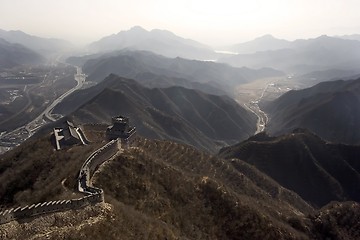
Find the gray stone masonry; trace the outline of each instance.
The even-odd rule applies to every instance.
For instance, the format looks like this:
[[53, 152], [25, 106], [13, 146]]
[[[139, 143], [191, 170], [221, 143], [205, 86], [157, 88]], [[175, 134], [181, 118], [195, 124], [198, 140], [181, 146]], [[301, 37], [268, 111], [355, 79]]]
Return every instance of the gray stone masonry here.
[[92, 176], [98, 167], [107, 160], [116, 154], [121, 147], [121, 144], [119, 140], [113, 140], [91, 154], [83, 164], [78, 178], [78, 190], [86, 195], [82, 198], [67, 200], [62, 200], [39, 203], [16, 208], [8, 209], [0, 212], [0, 225], [15, 220], [22, 219], [55, 212], [84, 208], [89, 205], [104, 202], [104, 195], [103, 190], [92, 186], [90, 181]]

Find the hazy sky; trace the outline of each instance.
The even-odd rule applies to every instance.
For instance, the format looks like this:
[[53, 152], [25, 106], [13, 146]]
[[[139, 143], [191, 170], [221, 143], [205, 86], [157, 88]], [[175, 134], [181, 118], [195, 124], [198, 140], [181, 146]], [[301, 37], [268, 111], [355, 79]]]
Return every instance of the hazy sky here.
[[270, 33], [279, 38], [291, 39], [316, 37], [323, 34], [338, 35], [360, 33], [360, 0], [223, 0], [219, 1], [205, 0], [71, 0], [0, 0], [0, 29], [9, 30], [21, 30], [30, 34], [46, 37], [64, 38], [76, 43], [88, 43], [108, 35], [139, 25], [148, 30], [156, 28], [169, 30], [178, 35], [189, 38], [211, 45], [222, 45], [246, 41], [262, 35]]

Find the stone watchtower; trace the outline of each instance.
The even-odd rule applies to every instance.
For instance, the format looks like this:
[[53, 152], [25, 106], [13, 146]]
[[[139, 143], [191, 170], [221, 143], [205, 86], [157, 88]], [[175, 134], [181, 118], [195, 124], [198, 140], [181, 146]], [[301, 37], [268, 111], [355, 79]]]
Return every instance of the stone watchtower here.
[[132, 126], [130, 126], [128, 117], [118, 116], [112, 118], [112, 126], [108, 127], [106, 132], [109, 140], [120, 139], [122, 144], [126, 144], [130, 143], [135, 139], [136, 133], [136, 128]]

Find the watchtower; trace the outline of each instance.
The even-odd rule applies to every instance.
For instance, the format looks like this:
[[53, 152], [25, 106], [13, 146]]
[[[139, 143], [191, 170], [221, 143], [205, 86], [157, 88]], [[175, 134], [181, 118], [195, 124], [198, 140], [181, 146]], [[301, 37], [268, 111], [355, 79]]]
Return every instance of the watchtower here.
[[134, 126], [130, 126], [130, 122], [128, 117], [121, 116], [117, 116], [112, 118], [112, 126], [108, 127], [106, 132], [109, 140], [113, 140], [119, 138], [120, 138], [122, 143], [125, 144], [132, 142], [136, 135], [136, 129]]

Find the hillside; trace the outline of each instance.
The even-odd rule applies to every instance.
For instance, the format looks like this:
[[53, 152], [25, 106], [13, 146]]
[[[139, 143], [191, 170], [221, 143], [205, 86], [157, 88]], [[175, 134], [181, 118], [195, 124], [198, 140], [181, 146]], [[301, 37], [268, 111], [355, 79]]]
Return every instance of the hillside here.
[[219, 155], [228, 159], [239, 158], [252, 165], [271, 177], [283, 186], [296, 192], [305, 200], [316, 206], [323, 206], [331, 201], [360, 200], [360, 166], [358, 162], [358, 157], [360, 153], [360, 147], [328, 143], [306, 130], [298, 130], [293, 133], [277, 137], [269, 137], [265, 133], [261, 133], [241, 143], [222, 149]]
[[332, 69], [353, 70], [358, 68], [358, 63], [360, 60], [360, 42], [355, 40], [339, 39], [339, 38], [324, 36], [317, 37], [319, 38], [304, 40], [297, 40], [291, 43], [289, 47], [275, 50], [271, 50], [247, 54], [240, 54], [226, 58], [221, 59], [220, 62], [228, 63], [234, 66], [240, 67], [244, 66], [252, 68], [256, 68], [267, 67], [277, 69], [288, 73], [303, 74], [315, 71], [322, 71]]
[[177, 78], [186, 79], [191, 82], [200, 83], [205, 83], [214, 87], [233, 94], [233, 87], [246, 82], [262, 78], [279, 76], [283, 76], [283, 73], [272, 69], [260, 69], [256, 70], [247, 68], [235, 68], [228, 65], [211, 62], [190, 60], [179, 58], [168, 58], [148, 52], [140, 51], [123, 51], [98, 57], [97, 54], [94, 59], [89, 59], [89, 57], [85, 57], [86, 61], [83, 67], [84, 72], [88, 75], [88, 80], [97, 82], [101, 81], [111, 73], [128, 78], [132, 78], [144, 82], [152, 80], [151, 76], [155, 75], [170, 78]]
[[338, 79], [347, 80], [356, 79], [360, 77], [360, 70], [358, 69], [350, 70], [330, 69], [331, 70], [319, 71], [312, 72], [302, 75], [293, 76], [295, 77], [292, 79], [300, 83], [303, 83], [305, 86], [310, 87], [322, 82], [340, 80]]
[[[360, 233], [358, 219], [360, 215], [360, 205], [352, 202], [331, 204], [320, 210], [314, 210], [296, 194], [284, 188], [252, 166], [240, 160], [224, 160], [199, 151], [192, 147], [174, 142], [149, 140], [140, 138], [134, 147], [128, 149], [118, 157], [104, 164], [95, 175], [94, 185], [104, 189], [106, 203], [81, 209], [45, 215], [22, 221], [14, 221], [0, 226], [0, 237], [14, 239], [33, 238], [68, 239], [189, 239], [322, 239], [327, 237], [334, 238], [358, 239]], [[32, 168], [32, 163], [53, 150], [47, 135], [34, 142], [30, 142], [2, 157], [0, 161], [3, 171], [32, 171], [32, 180], [22, 189], [12, 189], [17, 183], [22, 181], [20, 174], [15, 174], [7, 188], [14, 191], [14, 195], [27, 196], [19, 193], [34, 191], [48, 199], [63, 199], [63, 187], [61, 181], [63, 173], [69, 174], [64, 184], [70, 193], [75, 187], [68, 183], [74, 182], [76, 175], [75, 166], [83, 160], [92, 146], [69, 148], [49, 155], [67, 155], [60, 161], [39, 161], [36, 168]], [[38, 191], [50, 180], [39, 173], [44, 171], [43, 166], [52, 165], [50, 174], [53, 187], [60, 188], [50, 197], [44, 192]], [[35, 203], [36, 199], [22, 198], [28, 204]], [[38, 154], [30, 159], [28, 153], [37, 152]], [[72, 167], [66, 168], [62, 166], [70, 163]], [[11, 167], [5, 163], [12, 163]]]
[[137, 74], [135, 78], [137, 82], [146, 87], [151, 88], [166, 88], [176, 86], [183, 87], [189, 89], [199, 90], [205, 93], [222, 96], [223, 95], [232, 95], [228, 92], [219, 84], [203, 83], [193, 81], [183, 78], [174, 77], [170, 77], [163, 75], [157, 75], [153, 73], [148, 72], [146, 73], [141, 73]]
[[89, 49], [94, 52], [108, 52], [125, 49], [142, 50], [150, 51], [161, 55], [173, 58], [175, 57], [179, 57], [191, 59], [200, 59], [204, 60], [209, 59], [215, 59], [217, 54], [209, 47], [205, 45], [189, 39], [185, 39], [174, 34], [174, 33], [164, 30], [155, 29], [148, 31], [138, 26], [136, 26], [126, 31], [122, 31], [116, 34], [110, 35], [90, 44]]
[[56, 152], [52, 137], [47, 131], [46, 135], [42, 135], [39, 139], [32, 139], [27, 141], [20, 146], [11, 151], [1, 155], [0, 162], [0, 180], [2, 183], [0, 186], [0, 208], [7, 207], [5, 208], [23, 206], [32, 203], [62, 199], [70, 199], [79, 194], [73, 192], [76, 185], [76, 179], [80, 168], [85, 160], [86, 156], [102, 145], [97, 143], [90, 146], [76, 146], [66, 151]]
[[110, 123], [113, 116], [120, 115], [128, 115], [141, 135], [150, 138], [171, 139], [187, 143], [213, 152], [220, 147], [229, 144], [245, 139], [253, 134], [256, 128], [256, 117], [228, 97], [212, 95], [198, 91], [181, 87], [159, 88], [148, 89], [132, 80], [121, 78], [115, 75], [111, 75], [102, 82], [92, 88], [80, 91], [67, 98], [56, 107], [54, 112], [65, 115], [71, 112], [71, 117], [77, 122], [83, 123], [100, 122]]
[[35, 52], [19, 44], [15, 44], [8, 42], [3, 39], [0, 38], [0, 69], [16, 67], [17, 66], [29, 64], [33, 64], [35, 65], [43, 62], [44, 58]]
[[323, 82], [310, 88], [296, 91], [290, 91], [274, 101], [270, 103], [265, 107], [265, 111], [269, 114], [269, 122], [266, 129], [270, 134], [277, 135], [283, 133], [289, 132], [296, 128], [305, 128], [309, 129], [321, 137], [329, 141], [356, 144], [360, 143], [360, 79], [355, 80]]

